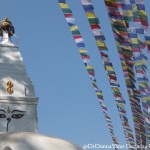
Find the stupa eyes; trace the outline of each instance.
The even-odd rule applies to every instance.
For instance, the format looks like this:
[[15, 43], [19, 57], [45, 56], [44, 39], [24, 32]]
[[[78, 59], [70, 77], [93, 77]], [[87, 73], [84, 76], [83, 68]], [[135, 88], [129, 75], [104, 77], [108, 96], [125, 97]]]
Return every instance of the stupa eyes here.
[[0, 109], [0, 118], [6, 118], [19, 119], [23, 117], [25, 115], [26, 111], [14, 110], [12, 110], [12, 111], [8, 108], [6, 111], [2, 109]]
[[25, 114], [15, 114], [10, 117], [14, 119], [19, 119], [23, 117]]
[[23, 117], [25, 115], [26, 111], [17, 110], [13, 110], [8, 107], [8, 109], [6, 110], [0, 109], [0, 120], [2, 118], [6, 118], [6, 124], [7, 122], [6, 126], [6, 130], [8, 133], [9, 127], [10, 122], [14, 119], [19, 119]]
[[0, 118], [6, 118], [6, 115], [4, 114], [0, 114]]
[[[19, 119], [23, 117], [25, 114], [14, 114], [10, 117], [14, 119]], [[6, 115], [4, 114], [0, 114], [0, 118], [6, 118]]]

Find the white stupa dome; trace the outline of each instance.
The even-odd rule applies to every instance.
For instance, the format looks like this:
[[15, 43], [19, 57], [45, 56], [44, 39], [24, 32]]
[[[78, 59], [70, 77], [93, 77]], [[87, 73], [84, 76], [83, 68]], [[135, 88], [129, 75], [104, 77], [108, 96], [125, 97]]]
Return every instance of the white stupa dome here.
[[79, 146], [72, 144], [71, 143], [64, 140], [52, 137], [50, 137], [34, 133], [28, 132], [18, 132], [13, 133], [13, 132], [11, 133], [4, 133], [0, 134], [0, 150], [82, 150]]

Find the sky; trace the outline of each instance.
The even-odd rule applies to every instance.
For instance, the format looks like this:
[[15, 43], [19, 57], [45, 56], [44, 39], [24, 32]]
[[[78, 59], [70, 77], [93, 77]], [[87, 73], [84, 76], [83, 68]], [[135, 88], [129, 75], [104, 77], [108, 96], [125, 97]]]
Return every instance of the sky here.
[[[28, 75], [33, 83], [35, 89], [36, 95], [39, 99], [38, 108], [38, 113], [39, 133], [49, 136], [61, 138], [76, 144], [82, 147], [83, 145], [90, 144], [111, 145], [112, 143], [111, 137], [109, 133], [103, 113], [83, 63], [77, 48], [61, 10], [57, 0], [28, 0], [24, 1], [12, 0], [14, 1], [7, 0], [1, 1], [0, 18], [1, 20], [7, 16], [14, 26], [15, 28], [15, 34], [17, 35], [19, 42], [19, 48], [23, 57]], [[100, 89], [103, 91], [104, 99], [109, 110], [109, 113], [112, 119], [116, 136], [119, 140], [119, 144], [126, 144], [117, 109], [107, 77], [93, 36], [83, 10], [80, 0], [67, 0], [79, 26], [81, 33], [83, 36], [86, 47], [91, 57], [91, 64], [95, 67], [96, 77]], [[123, 96], [126, 101], [126, 107], [131, 126], [133, 127], [132, 123], [130, 106], [122, 71], [116, 47], [104, 2], [103, 0], [96, 0], [92, 2], [95, 7], [95, 14], [99, 17], [102, 30], [106, 38], [106, 43], [109, 50], [109, 56], [114, 66], [116, 72]], [[150, 4], [150, 0], [145, 0], [146, 8], [150, 21], [150, 13], [149, 8]]]

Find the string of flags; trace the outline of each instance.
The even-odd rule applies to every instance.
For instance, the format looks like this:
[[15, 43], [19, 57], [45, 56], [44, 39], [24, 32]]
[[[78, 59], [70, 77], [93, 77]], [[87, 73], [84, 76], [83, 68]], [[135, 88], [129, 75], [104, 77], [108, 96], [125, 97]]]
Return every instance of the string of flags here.
[[[94, 90], [95, 91], [99, 101], [106, 120], [107, 125], [109, 129], [112, 139], [114, 143], [114, 144], [118, 144], [118, 141], [114, 133], [114, 131], [112, 123], [111, 118], [108, 114], [108, 109], [105, 104], [104, 102], [103, 95], [102, 91], [99, 89], [96, 80], [95, 75], [94, 68], [90, 63], [90, 57], [88, 53], [88, 50], [85, 49], [85, 46], [84, 41], [78, 27], [75, 22], [75, 18], [73, 16], [72, 11], [69, 7], [65, 0], [58, 0], [60, 7], [66, 19], [67, 23], [68, 24], [73, 37], [77, 46], [79, 50], [79, 52], [83, 61], [85, 65], [85, 67], [90, 78], [93, 86]], [[115, 149], [117, 149], [116, 147]]]
[[[100, 55], [103, 61], [104, 67], [106, 71], [109, 81], [116, 103], [119, 113], [122, 124], [127, 142], [131, 145], [135, 145], [134, 140], [134, 138], [132, 130], [129, 124], [128, 119], [126, 114], [126, 110], [124, 104], [125, 104], [125, 100], [124, 100], [120, 90], [120, 86], [117, 80], [117, 77], [112, 63], [110, 60], [108, 53], [108, 49], [106, 46], [105, 42], [105, 38], [101, 30], [99, 20], [96, 15], [94, 11], [94, 7], [91, 0], [81, 0], [85, 13], [90, 25], [92, 31], [95, 38], [96, 43], [99, 50]], [[93, 28], [93, 26], [96, 26], [96, 28]], [[95, 33], [96, 31], [96, 35]], [[122, 111], [123, 109], [123, 113]]]
[[[103, 35], [99, 20], [97, 16], [94, 11], [94, 5], [92, 4], [92, 0], [81, 0], [81, 3], [88, 21], [101, 57], [114, 97], [122, 124], [124, 131], [125, 137], [128, 144], [133, 145], [141, 145], [145, 146], [150, 144], [150, 88], [148, 74], [148, 53], [150, 56], [150, 32], [149, 28], [148, 19], [145, 9], [144, 0], [104, 0], [107, 10], [109, 18], [119, 55], [125, 82], [126, 83], [127, 91], [131, 108], [134, 127], [134, 133], [130, 127], [125, 106], [127, 100], [124, 99], [120, 90], [120, 85], [117, 80], [117, 74], [116, 74], [112, 63], [109, 57], [109, 45], [107, 46], [105, 42], [105, 36]], [[96, 80], [94, 68], [90, 63], [90, 57], [88, 51], [85, 47], [84, 41], [82, 36], [76, 23], [72, 11], [69, 7], [65, 0], [58, 0], [59, 4], [69, 26], [71, 32], [87, 71], [99, 101], [106, 120], [107, 125], [109, 129], [112, 139], [115, 144], [118, 144], [118, 141], [114, 133], [114, 130], [110, 116], [108, 114], [108, 109], [105, 104], [102, 91], [98, 87]], [[134, 134], [135, 132], [135, 140], [134, 138]]]
[[[127, 28], [127, 23], [123, 18], [123, 13], [120, 8], [122, 6], [120, 2], [116, 2], [115, 5], [117, 6], [114, 10], [114, 11], [112, 15], [111, 11], [109, 11], [112, 6], [112, 9], [114, 4], [113, 2], [111, 3], [113, 4], [107, 3], [111, 1], [105, 1], [110, 19], [110, 20], [112, 27], [118, 50], [122, 67], [126, 84], [130, 101], [133, 118], [134, 125], [136, 136], [136, 141], [139, 146], [141, 143], [141, 133], [142, 135], [140, 128], [140, 121], [138, 115], [138, 111], [135, 106], [138, 106], [136, 107], [140, 108], [140, 102], [138, 98], [139, 97], [135, 97], [135, 92], [137, 92], [137, 90], [135, 84], [135, 75], [133, 71], [133, 70], [132, 51], [130, 46], [130, 42], [128, 37]], [[128, 19], [128, 16], [125, 17], [126, 20], [130, 20], [131, 22], [131, 14]], [[117, 11], [117, 15], [115, 15], [115, 11]], [[119, 20], [118, 18], [119, 15]], [[111, 16], [113, 15], [113, 17]], [[141, 110], [140, 111], [141, 113]]]
[[[149, 92], [145, 92], [146, 89], [150, 90], [149, 89], [147, 73], [148, 73], [146, 63], [147, 65], [147, 58], [142, 51], [142, 49], [146, 47], [145, 43], [147, 42], [142, 42], [139, 37], [138, 34], [144, 34], [148, 29], [148, 22], [143, 1], [134, 1], [136, 0], [128, 1], [123, 1], [119, 0], [116, 2], [109, 0], [105, 0], [105, 2], [112, 27], [118, 50], [119, 56], [120, 54], [120, 59], [128, 91], [128, 94], [130, 98], [130, 102], [132, 102], [134, 107], [131, 106], [132, 111], [133, 115], [136, 115], [136, 120], [135, 118], [133, 119], [135, 128], [136, 138], [137, 145], [144, 145], [149, 144], [149, 132], [150, 124], [148, 123], [148, 119], [149, 97]], [[142, 110], [141, 106], [140, 104], [142, 98], [143, 113]], [[114, 12], [112, 13], [110, 8], [114, 8]], [[140, 89], [137, 89], [136, 84], [137, 83], [138, 83], [138, 88]], [[139, 92], [138, 96], [137, 94], [136, 96], [135, 92]], [[135, 74], [137, 78], [137, 80], [136, 81]], [[131, 15], [126, 15], [126, 14], [130, 14]], [[117, 12], [117, 16], [116, 14], [115, 12]], [[135, 68], [135, 73], [134, 71]], [[134, 97], [131, 96], [133, 95]]]

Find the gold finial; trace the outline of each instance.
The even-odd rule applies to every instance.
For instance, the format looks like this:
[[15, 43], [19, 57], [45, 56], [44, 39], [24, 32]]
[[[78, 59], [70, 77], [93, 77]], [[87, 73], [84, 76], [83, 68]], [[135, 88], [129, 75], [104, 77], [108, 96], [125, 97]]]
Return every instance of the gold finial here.
[[4, 34], [3, 33], [3, 31], [7, 31], [10, 37], [13, 33], [14, 35], [15, 30], [14, 32], [14, 28], [12, 24], [7, 17], [3, 19], [0, 23], [0, 35]]

